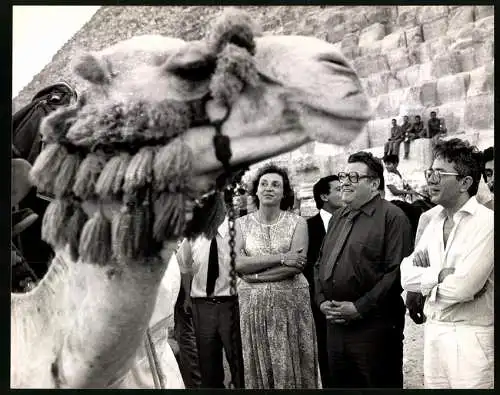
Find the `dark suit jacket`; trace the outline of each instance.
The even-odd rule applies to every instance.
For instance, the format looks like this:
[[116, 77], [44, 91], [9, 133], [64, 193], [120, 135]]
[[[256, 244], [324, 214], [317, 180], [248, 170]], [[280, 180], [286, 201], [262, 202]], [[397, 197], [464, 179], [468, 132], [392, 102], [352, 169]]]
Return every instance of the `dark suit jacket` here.
[[[309, 243], [307, 254], [307, 264], [304, 269], [303, 273], [309, 282], [311, 291], [314, 287], [314, 265], [319, 255], [319, 253], [324, 237], [326, 233], [324, 227], [322, 219], [319, 213], [312, 217], [307, 220]], [[310, 295], [314, 297], [314, 294]]]

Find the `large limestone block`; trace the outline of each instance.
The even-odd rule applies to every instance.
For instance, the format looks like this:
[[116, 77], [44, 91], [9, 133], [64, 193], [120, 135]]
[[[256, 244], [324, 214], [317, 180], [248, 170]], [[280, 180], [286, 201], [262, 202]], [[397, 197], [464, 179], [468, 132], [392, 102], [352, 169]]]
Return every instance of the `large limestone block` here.
[[370, 56], [364, 56], [354, 59], [353, 66], [360, 77], [365, 77], [371, 74], [380, 72], [389, 71], [389, 66], [385, 55], [377, 55], [373, 56], [369, 55]]
[[475, 22], [475, 27], [480, 30], [483, 34], [485, 38], [494, 34], [494, 27], [495, 25], [494, 20], [494, 16], [491, 16], [484, 18]]
[[395, 72], [406, 68], [416, 63], [416, 59], [410, 59], [408, 48], [404, 47], [402, 48], [398, 48], [387, 52], [387, 58], [391, 71]]
[[493, 38], [487, 40], [476, 48], [475, 55], [475, 60], [477, 65], [479, 66], [490, 62], [494, 60], [494, 42]]
[[341, 42], [342, 48], [347, 47], [358, 46], [359, 39], [357, 34], [352, 33], [347, 33], [343, 38]]
[[[401, 159], [398, 169], [402, 173], [404, 178], [406, 179], [410, 173], [417, 171], [422, 173], [432, 165], [433, 156], [432, 153], [432, 144], [431, 139], [422, 138], [415, 140], [410, 143], [409, 155], [407, 160]], [[404, 144], [400, 144], [399, 158], [404, 158]]]
[[440, 37], [432, 40], [423, 42], [419, 47], [419, 51], [418, 58], [420, 63], [427, 62], [433, 60], [437, 56], [442, 54], [448, 51], [453, 41], [448, 37]]
[[470, 72], [470, 82], [469, 87], [467, 93], [467, 97], [477, 96], [487, 94], [494, 94], [494, 65], [495, 64], [491, 63], [475, 69]]
[[378, 97], [378, 102], [375, 111], [376, 115], [380, 118], [385, 117], [395, 117], [399, 112], [401, 103], [402, 105], [405, 88], [399, 90], [391, 91]]
[[494, 6], [475, 6], [475, 20], [477, 21], [488, 16], [493, 16], [494, 14]]
[[360, 47], [369, 47], [375, 42], [382, 39], [386, 33], [386, 29], [384, 24], [378, 23], [373, 24], [368, 26], [362, 30], [360, 34], [358, 43]]
[[367, 7], [363, 7], [368, 24], [380, 23], [385, 24], [391, 23], [395, 19], [397, 15], [397, 7], [393, 6], [371, 6]]
[[[406, 115], [409, 116], [411, 121], [413, 121], [415, 116], [418, 115], [422, 117], [422, 115], [425, 111], [425, 107], [421, 104], [417, 102], [415, 104], [411, 104], [405, 101], [402, 105], [401, 103], [400, 109], [399, 118], [402, 119], [402, 117]], [[414, 88], [410, 88], [412, 92], [408, 92], [413, 96], [416, 95], [414, 91]]]
[[415, 64], [404, 69], [403, 69], [396, 72], [396, 77], [400, 82], [402, 87], [406, 87], [415, 86], [420, 80], [420, 64]]
[[461, 6], [451, 10], [448, 17], [449, 25], [449, 30], [454, 30], [474, 21], [474, 12], [475, 6]]
[[373, 74], [366, 77], [365, 81], [367, 89], [367, 93], [371, 96], [378, 96], [397, 89], [401, 88], [401, 84], [397, 77], [391, 71]]
[[346, 33], [345, 27], [344, 23], [339, 25], [327, 25], [326, 29], [326, 41], [330, 42], [331, 43], [336, 43], [341, 41]]
[[430, 22], [422, 24], [423, 36], [425, 41], [431, 40], [435, 38], [441, 37], [446, 35], [448, 28], [448, 19], [446, 16], [437, 20]]
[[436, 81], [430, 81], [423, 83], [420, 87], [420, 99], [421, 103], [425, 106], [435, 106], [437, 103], [437, 85]]
[[460, 67], [462, 71], [469, 71], [474, 69], [478, 67], [477, 61], [476, 58], [476, 49], [473, 47], [468, 47], [470, 48], [466, 48], [459, 51], [458, 58], [460, 63]]
[[468, 72], [463, 72], [458, 74], [443, 77], [437, 80], [437, 91], [438, 101], [440, 104], [444, 104], [448, 102], [455, 101], [464, 100], [467, 94], [467, 90], [470, 82], [470, 76]]
[[420, 83], [429, 82], [429, 81], [433, 81], [434, 79], [432, 72], [433, 63], [429, 61], [430, 62], [421, 63], [420, 65], [419, 72], [420, 70], [419, 79]]
[[451, 52], [445, 53], [436, 56], [432, 62], [432, 75], [436, 78], [440, 78], [447, 75], [456, 74], [462, 71], [461, 68], [461, 64], [458, 51], [453, 51]]
[[405, 37], [406, 45], [409, 47], [413, 47], [413, 46], [421, 44], [424, 40], [423, 39], [423, 34], [422, 27], [421, 25], [417, 25], [406, 30], [405, 33]]
[[349, 33], [344, 36], [344, 37], [341, 42], [341, 50], [344, 55], [349, 59], [353, 59], [359, 56], [360, 56], [360, 50], [358, 46], [358, 36], [353, 33]]
[[382, 119], [377, 119], [369, 121], [367, 129], [368, 129], [369, 139], [372, 147], [383, 146], [390, 136], [391, 123], [391, 119], [397, 116], [393, 116], [388, 118]]
[[438, 118], [444, 120], [448, 135], [452, 135], [454, 134], [463, 132], [466, 128], [465, 120], [466, 108], [466, 104], [464, 100], [453, 102], [449, 102], [440, 106], [436, 108], [433, 107], [429, 108], [429, 112], [435, 110], [437, 113]]
[[398, 14], [397, 20], [397, 24], [402, 27], [413, 26], [417, 24], [417, 15], [419, 6], [397, 6]]
[[345, 12], [340, 10], [339, 11], [337, 7], [333, 8], [329, 8], [323, 11], [324, 17], [325, 15], [326, 25], [330, 27], [334, 27], [340, 25], [344, 23], [346, 18], [345, 13]]
[[449, 11], [447, 6], [424, 6], [419, 8], [417, 17], [418, 23], [423, 24], [435, 21], [447, 16]]
[[360, 44], [359, 48], [361, 56], [377, 56], [382, 54], [381, 45], [381, 41], [376, 41], [374, 42], [368, 46], [361, 46]]
[[473, 30], [475, 29], [475, 23], [473, 22], [463, 24], [459, 25], [453, 25], [449, 24], [447, 34], [452, 40], [456, 40], [468, 38], [471, 38], [473, 34]]
[[485, 95], [469, 97], [466, 101], [465, 122], [466, 127], [472, 129], [486, 129], [494, 127], [494, 95], [490, 94], [491, 95]]
[[406, 47], [406, 36], [404, 31], [403, 30], [399, 30], [384, 37], [381, 42], [381, 48], [384, 52], [403, 47]]
[[345, 25], [346, 32], [351, 32], [360, 31], [370, 24], [367, 18], [366, 13], [366, 7], [355, 6], [351, 8], [348, 12], [346, 16]]

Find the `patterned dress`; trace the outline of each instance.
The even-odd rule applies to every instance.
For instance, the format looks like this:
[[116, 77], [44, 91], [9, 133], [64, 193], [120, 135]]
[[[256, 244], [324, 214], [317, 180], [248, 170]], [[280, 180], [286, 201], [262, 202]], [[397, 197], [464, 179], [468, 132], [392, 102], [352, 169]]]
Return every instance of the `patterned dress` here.
[[[310, 303], [308, 282], [302, 273], [291, 278], [277, 282], [255, 283], [239, 282], [238, 289], [240, 312], [241, 333], [243, 352], [245, 389], [308, 389], [321, 388], [314, 324]], [[244, 242], [244, 251], [249, 256], [265, 255], [289, 252], [293, 235], [300, 217], [290, 212], [285, 212], [274, 225], [266, 225], [259, 223], [255, 212], [239, 218]]]

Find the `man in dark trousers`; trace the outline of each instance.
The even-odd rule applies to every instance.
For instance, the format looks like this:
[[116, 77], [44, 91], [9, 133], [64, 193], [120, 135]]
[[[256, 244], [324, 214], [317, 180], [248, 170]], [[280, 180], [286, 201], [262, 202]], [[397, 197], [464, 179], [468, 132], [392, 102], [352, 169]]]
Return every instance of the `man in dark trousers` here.
[[324, 314], [320, 311], [314, 300], [314, 265], [318, 257], [322, 242], [327, 230], [330, 218], [335, 211], [343, 205], [341, 198], [341, 187], [337, 175], [330, 175], [320, 179], [313, 187], [313, 194], [315, 202], [319, 212], [307, 220], [309, 240], [309, 245], [307, 255], [307, 264], [303, 272], [309, 282], [310, 288], [311, 305], [316, 328], [319, 364], [323, 387], [328, 387], [328, 358], [326, 346], [326, 322]]
[[399, 266], [403, 258], [410, 254], [411, 230], [409, 220], [400, 208], [380, 197], [380, 192], [384, 189], [383, 166], [380, 160], [368, 152], [358, 152], [350, 156], [345, 171], [339, 174], [342, 190], [342, 199], [347, 206], [334, 213], [315, 268], [315, 281], [316, 301], [327, 320], [327, 341], [330, 376], [328, 380], [330, 386], [336, 388], [403, 388], [403, 338], [405, 307], [401, 294]]
[[[184, 239], [179, 248], [177, 256], [182, 276], [182, 283], [185, 293], [185, 310], [191, 310], [198, 354], [199, 367], [201, 375], [201, 388], [225, 388], [224, 381], [223, 349], [227, 358], [231, 373], [232, 386], [236, 388], [243, 388], [243, 364], [239, 320], [239, 309], [237, 295], [231, 295], [231, 287], [228, 222], [224, 210], [216, 215], [215, 221], [218, 226], [209, 238], [203, 235], [199, 236], [193, 240]], [[221, 193], [220, 199], [224, 198]]]
[[392, 118], [391, 123], [391, 135], [387, 142], [384, 145], [384, 156], [389, 154], [393, 154], [399, 156], [399, 150], [401, 142], [404, 140], [404, 132], [401, 126], [397, 125], [397, 120]]

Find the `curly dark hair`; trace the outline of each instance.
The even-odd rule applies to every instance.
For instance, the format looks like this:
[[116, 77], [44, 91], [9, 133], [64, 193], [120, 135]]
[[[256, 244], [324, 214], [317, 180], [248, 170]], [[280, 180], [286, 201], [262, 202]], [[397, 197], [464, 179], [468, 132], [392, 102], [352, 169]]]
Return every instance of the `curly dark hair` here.
[[295, 196], [292, 188], [291, 187], [290, 181], [287, 170], [283, 168], [271, 163], [266, 165], [259, 169], [255, 178], [253, 181], [251, 190], [249, 195], [253, 196], [256, 207], [259, 208], [260, 203], [257, 195], [257, 191], [260, 179], [263, 175], [272, 173], [273, 174], [278, 174], [282, 177], [283, 181], [283, 197], [280, 204], [280, 209], [285, 210], [291, 209], [294, 205]]
[[321, 198], [321, 194], [330, 194], [330, 182], [334, 181], [338, 181], [339, 179], [337, 175], [328, 175], [330, 176], [323, 177], [313, 185], [313, 195], [316, 205], [317, 209], [322, 209], [324, 202]]
[[457, 179], [463, 178], [467, 176], [471, 177], [473, 181], [468, 190], [469, 196], [475, 196], [477, 193], [481, 176], [483, 172], [484, 165], [482, 152], [477, 147], [472, 145], [469, 142], [456, 138], [448, 140], [441, 140], [436, 143], [433, 150], [434, 158], [442, 158], [453, 164], [454, 169], [458, 174]]
[[494, 160], [494, 147], [487, 147], [483, 152], [483, 178], [485, 182], [487, 182], [487, 178], [485, 173], [484, 172], [486, 163]]
[[386, 154], [382, 159], [384, 163], [392, 163], [396, 165], [396, 167], [399, 163], [399, 156], [394, 154]]
[[370, 175], [374, 178], [378, 178], [380, 181], [378, 188], [379, 192], [380, 191], [384, 190], [385, 186], [384, 177], [384, 168], [381, 160], [373, 155], [371, 152], [360, 151], [349, 156], [348, 163], [355, 163], [360, 162], [365, 164], [368, 168]]

